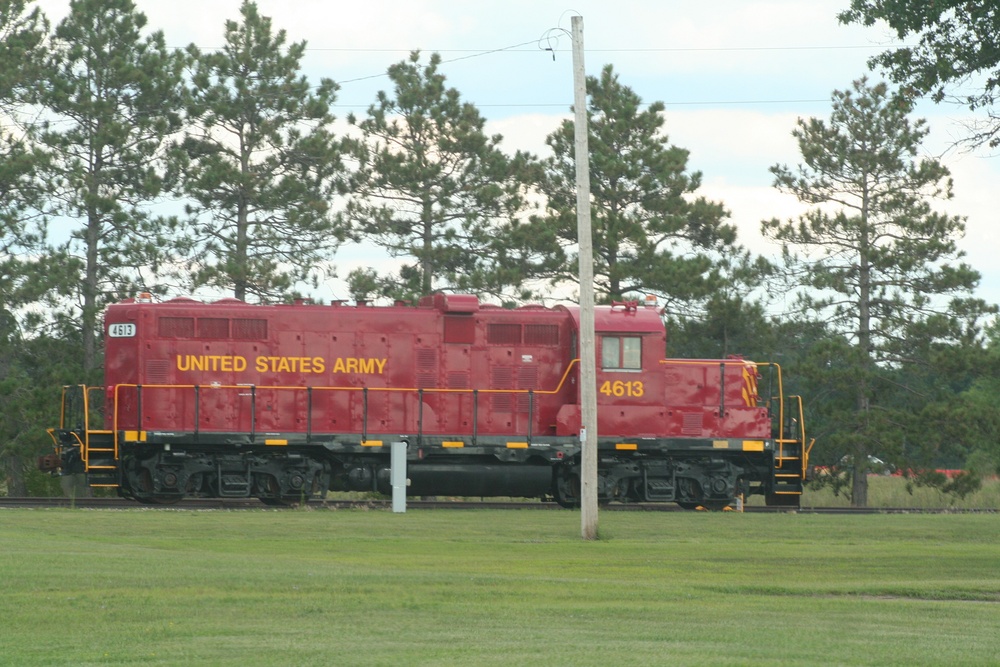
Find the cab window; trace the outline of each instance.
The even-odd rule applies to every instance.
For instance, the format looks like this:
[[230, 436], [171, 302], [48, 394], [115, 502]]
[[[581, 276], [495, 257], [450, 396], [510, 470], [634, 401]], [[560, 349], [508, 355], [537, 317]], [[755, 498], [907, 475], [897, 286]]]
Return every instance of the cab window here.
[[602, 341], [601, 354], [602, 364], [602, 370], [641, 370], [641, 339], [636, 336], [603, 336]]

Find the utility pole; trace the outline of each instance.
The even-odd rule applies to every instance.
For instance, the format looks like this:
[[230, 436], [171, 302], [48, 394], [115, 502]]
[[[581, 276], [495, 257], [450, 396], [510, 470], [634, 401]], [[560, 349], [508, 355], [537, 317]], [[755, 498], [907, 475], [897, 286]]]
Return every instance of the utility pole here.
[[597, 480], [597, 443], [598, 439], [597, 420], [595, 324], [594, 317], [593, 256], [589, 177], [589, 160], [587, 103], [583, 40], [583, 16], [573, 16], [571, 20], [573, 45], [575, 134], [575, 147], [579, 260], [580, 316], [580, 343], [581, 455], [581, 531], [583, 539], [592, 540], [597, 538], [598, 525]]

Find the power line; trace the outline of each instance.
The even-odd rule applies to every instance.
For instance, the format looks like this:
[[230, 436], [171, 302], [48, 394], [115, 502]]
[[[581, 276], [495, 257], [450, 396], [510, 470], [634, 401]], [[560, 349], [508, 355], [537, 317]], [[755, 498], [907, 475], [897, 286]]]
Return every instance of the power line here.
[[[469, 52], [465, 51], [460, 51], [470, 54], [464, 56], [453, 58], [446, 60], [442, 60], [440, 64], [444, 64], [458, 61], [492, 54], [500, 52], [513, 50], [529, 44], [537, 43], [537, 39], [532, 41], [490, 50]], [[342, 81], [336, 81], [339, 85], [388, 76], [388, 72], [384, 72], [376, 75], [370, 75]], [[439, 51], [432, 51], [435, 53], [442, 53]]]
[[[601, 53], [660, 52], [769, 51], [814, 50], [883, 50], [895, 48], [906, 48], [911, 45], [900, 45], [893, 46], [863, 45], [762, 46], [728, 47], [659, 47], [588, 49], [588, 52]], [[436, 53], [461, 53], [482, 54], [506, 51], [525, 53], [535, 52], [535, 49], [522, 49], [518, 47], [538, 41], [534, 40], [523, 44], [486, 51], [474, 49], [425, 49], [379, 48], [308, 47], [304, 51], [359, 53], [409, 53], [415, 50], [428, 51]], [[569, 49], [557, 49], [546, 49], [569, 54]]]
[[[805, 99], [742, 100], [665, 101], [657, 101], [666, 107], [677, 106], [727, 106], [750, 105], [785, 104], [797, 104], [830, 103], [830, 98]], [[476, 108], [562, 108], [568, 110], [571, 106], [571, 101], [560, 103], [475, 103]], [[367, 109], [371, 104], [334, 103], [331, 107], [341, 109]], [[641, 107], [648, 107], [651, 103], [641, 103]]]
[[[306, 47], [305, 51], [320, 52], [364, 53], [410, 53], [414, 51], [428, 51], [439, 54], [460, 53], [464, 55], [441, 60], [441, 65], [504, 52], [533, 53], [568, 53], [572, 49], [560, 49], [554, 46], [558, 41], [547, 41], [544, 35], [540, 38], [499, 48], [483, 50], [463, 49], [437, 49], [433, 50], [389, 48]], [[900, 48], [904, 46], [891, 47], [871, 45], [835, 45], [827, 46], [808, 45], [800, 46], [689, 47], [676, 47], [587, 49], [595, 53], [666, 53], [711, 52], [783, 51], [806, 50], [810, 51]], [[672, 101], [659, 101], [665, 106], [718, 106], [829, 103], [829, 98], [817, 99], [763, 100]], [[556, 103], [511, 103], [477, 104], [479, 108], [571, 108], [570, 102]], [[339, 87], [347, 84], [387, 77], [388, 71], [375, 74], [336, 81]], [[370, 104], [334, 104], [330, 107], [338, 109], [368, 109]], [[204, 51], [220, 50], [226, 47], [200, 48]], [[529, 45], [535, 45], [535, 49], [524, 49]], [[56, 124], [67, 121], [54, 120]], [[183, 49], [187, 47], [171, 47], [177, 49]]]
[[[532, 40], [527, 42], [488, 50], [462, 49], [425, 49], [379, 48], [309, 47], [304, 48], [306, 52], [357, 53], [399, 53], [408, 54], [414, 51], [425, 51], [438, 54], [461, 53], [466, 55], [441, 60], [441, 65], [502, 52], [535, 53], [540, 51], [552, 53], [567, 53], [571, 50], [552, 47], [541, 47], [541, 40]], [[765, 46], [727, 47], [677, 47], [588, 49], [594, 53], [667, 53], [712, 52], [783, 51], [808, 50], [812, 51], [833, 50], [885, 50], [886, 46], [866, 45], [832, 45], [828, 46], [806, 45], [804, 46]], [[335, 81], [340, 85], [381, 78], [388, 76], [387, 72]], [[204, 50], [219, 50], [225, 47], [216, 47], [209, 49], [198, 47]], [[533, 49], [521, 48], [532, 44], [537, 46]], [[901, 48], [906, 45], [900, 45], [892, 48]], [[693, 102], [689, 104], [700, 104]]]

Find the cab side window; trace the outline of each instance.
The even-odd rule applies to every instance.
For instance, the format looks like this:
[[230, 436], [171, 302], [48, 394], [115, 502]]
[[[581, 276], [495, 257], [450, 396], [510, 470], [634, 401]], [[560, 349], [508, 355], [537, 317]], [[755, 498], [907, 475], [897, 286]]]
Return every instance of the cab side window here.
[[636, 336], [603, 336], [601, 348], [601, 364], [602, 370], [641, 370], [641, 339]]

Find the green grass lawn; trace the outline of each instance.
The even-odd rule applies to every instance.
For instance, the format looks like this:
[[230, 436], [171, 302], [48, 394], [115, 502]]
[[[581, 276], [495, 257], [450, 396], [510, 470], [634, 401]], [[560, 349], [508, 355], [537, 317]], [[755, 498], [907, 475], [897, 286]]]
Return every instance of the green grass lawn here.
[[[938, 489], [926, 487], [918, 487], [902, 477], [871, 475], [868, 477], [869, 489], [868, 506], [874, 508], [918, 508], [933, 509], [944, 508], [967, 509], [1000, 509], [1000, 481], [995, 477], [984, 479], [980, 489], [963, 498], [943, 493]], [[800, 503], [805, 507], [850, 507], [850, 499], [843, 495], [836, 495], [828, 488], [816, 489], [808, 485]], [[759, 496], [752, 496], [751, 500], [754, 504], [763, 505], [763, 499]]]
[[56, 510], [0, 510], [0, 665], [511, 665], [986, 665], [1000, 661], [1000, 517], [993, 515], [901, 515], [827, 516], [784, 514], [605, 512], [600, 516], [601, 541], [580, 540], [580, 513], [526, 510], [412, 511], [153, 511], [139, 509], [122, 511]]

